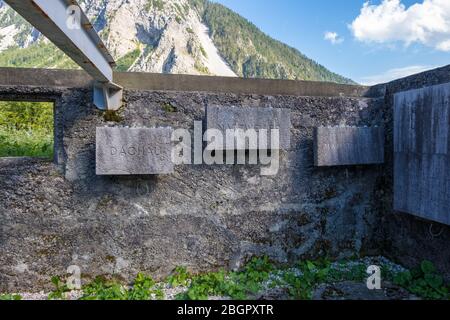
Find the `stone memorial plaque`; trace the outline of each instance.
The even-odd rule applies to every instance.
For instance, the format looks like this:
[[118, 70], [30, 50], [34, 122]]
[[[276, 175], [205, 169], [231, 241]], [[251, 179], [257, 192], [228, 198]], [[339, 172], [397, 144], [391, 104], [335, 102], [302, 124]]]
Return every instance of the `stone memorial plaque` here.
[[[279, 129], [279, 149], [289, 150], [290, 146], [290, 130], [291, 126], [290, 113], [290, 109], [276, 108], [242, 107], [226, 106], [224, 107], [215, 105], [206, 107], [206, 125], [207, 129], [216, 129], [220, 131], [225, 138], [227, 129], [254, 129], [259, 133], [260, 128], [268, 130], [267, 139], [268, 149], [271, 149], [271, 129]], [[230, 148], [224, 145], [222, 150], [232, 149], [236, 150], [241, 148]], [[255, 149], [246, 142], [245, 149]]]
[[450, 225], [450, 83], [403, 92], [396, 93], [394, 97], [394, 207], [396, 211], [408, 213], [429, 220]]
[[128, 128], [106, 127], [98, 127], [96, 130], [96, 171], [97, 175], [140, 175], [169, 174], [174, 171], [174, 167], [171, 156], [172, 148], [171, 138], [172, 132], [172, 128]]
[[314, 160], [315, 166], [332, 166], [351, 165], [374, 164], [379, 164], [384, 163], [384, 131], [382, 127], [317, 127], [314, 132]]

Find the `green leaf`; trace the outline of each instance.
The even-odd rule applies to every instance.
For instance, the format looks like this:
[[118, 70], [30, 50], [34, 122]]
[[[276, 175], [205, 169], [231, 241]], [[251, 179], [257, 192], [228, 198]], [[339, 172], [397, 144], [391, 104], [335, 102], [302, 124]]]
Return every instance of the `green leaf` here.
[[314, 271], [316, 268], [315, 264], [313, 262], [308, 260], [306, 263], [307, 267], [309, 271]]
[[394, 283], [397, 285], [404, 286], [408, 286], [412, 280], [413, 278], [410, 271], [406, 271], [398, 274], [394, 276]]
[[435, 289], [436, 289], [440, 288], [443, 284], [443, 279], [441, 276], [432, 274], [425, 274], [425, 280], [427, 283], [429, 285]]
[[57, 287], [59, 287], [60, 282], [60, 278], [58, 276], [55, 276], [51, 277], [51, 282]]
[[426, 260], [421, 263], [421, 269], [424, 274], [432, 274], [436, 272], [436, 269], [433, 263], [429, 261]]
[[22, 300], [22, 296], [18, 295], [11, 294], [7, 294], [1, 295], [0, 293], [0, 301], [13, 301]]

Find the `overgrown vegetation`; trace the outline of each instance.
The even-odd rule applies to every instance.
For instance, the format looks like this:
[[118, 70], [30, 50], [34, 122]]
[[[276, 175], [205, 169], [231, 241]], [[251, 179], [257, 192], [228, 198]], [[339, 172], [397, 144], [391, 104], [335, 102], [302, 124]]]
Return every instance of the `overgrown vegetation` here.
[[42, 157], [51, 158], [53, 155], [53, 103], [19, 102], [0, 102], [0, 157], [28, 156], [33, 157]]
[[1, 295], [0, 293], [0, 301], [13, 300], [22, 300], [22, 297], [20, 295], [6, 294]]
[[70, 290], [67, 285], [60, 277], [56, 276], [55, 276], [51, 278], [51, 281], [55, 287], [54, 291], [51, 292], [48, 297], [50, 300], [57, 299], [63, 299], [65, 298], [65, 294], [70, 291]]
[[[109, 280], [103, 277], [98, 277], [93, 281], [82, 288], [83, 293], [79, 300], [139, 300], [164, 299], [164, 294], [162, 290], [162, 284], [157, 284], [152, 278], [140, 273], [139, 273], [131, 286], [125, 286], [115, 281]], [[49, 299], [64, 299], [71, 290], [63, 282], [60, 277], [53, 277], [52, 282], [55, 286], [55, 290], [49, 294]]]
[[120, 115], [120, 110], [107, 110], [101, 112], [103, 115], [104, 120], [108, 122], [114, 122], [118, 123], [123, 121], [123, 118], [121, 114]]
[[[131, 285], [124, 285], [119, 282], [100, 277], [82, 287], [80, 300], [158, 300], [165, 299], [165, 288], [180, 288], [179, 293], [175, 298], [190, 300], [204, 300], [212, 296], [221, 297], [227, 297], [239, 300], [256, 298], [258, 293], [271, 288], [284, 288], [292, 299], [307, 300], [312, 299], [314, 290], [319, 285], [325, 283], [337, 283], [345, 281], [364, 282], [368, 276], [366, 272], [367, 264], [357, 260], [350, 260], [333, 263], [326, 259], [299, 262], [295, 267], [276, 266], [266, 257], [252, 259], [240, 271], [228, 272], [222, 270], [205, 274], [193, 275], [189, 273], [185, 267], [178, 267], [163, 281], [158, 283], [153, 279], [140, 272]], [[424, 261], [419, 267], [406, 271], [395, 271], [391, 265], [382, 265], [382, 279], [396, 284], [423, 299], [444, 300], [450, 299], [449, 287], [437, 273], [436, 269], [430, 261]], [[53, 277], [52, 282], [56, 289], [49, 295], [48, 299], [65, 299], [70, 290], [62, 279], [58, 277]], [[19, 300], [23, 298], [19, 295], [9, 294], [0, 295], [0, 300]]]
[[168, 113], [172, 113], [177, 112], [177, 108], [170, 103], [169, 103], [165, 102], [167, 103], [162, 103], [161, 106], [164, 111]]
[[[367, 265], [361, 262], [351, 260], [333, 263], [326, 259], [300, 262], [294, 267], [275, 266], [267, 257], [251, 259], [240, 271], [228, 272], [222, 270], [205, 274], [193, 275], [189, 273], [185, 267], [177, 267], [172, 274], [159, 284], [150, 277], [140, 273], [129, 287], [114, 281], [99, 277], [82, 288], [82, 300], [134, 300], [165, 299], [164, 288], [182, 288], [181, 292], [174, 298], [190, 300], [204, 300], [212, 296], [227, 297], [239, 300], [256, 298], [258, 293], [271, 288], [284, 288], [291, 299], [312, 300], [314, 289], [321, 283], [335, 283], [345, 281], [363, 282], [367, 277], [366, 271]], [[412, 293], [424, 299], [449, 299], [448, 287], [444, 283], [431, 262], [424, 261], [419, 268], [404, 272], [396, 272], [387, 265], [382, 265], [382, 278], [405, 288]], [[55, 286], [55, 291], [48, 297], [52, 299], [63, 299], [69, 290], [59, 278], [55, 277], [51, 280]]]
[[200, 300], [204, 300], [211, 296], [225, 296], [240, 300], [247, 299], [251, 294], [255, 294], [263, 288], [264, 282], [268, 280], [271, 272], [276, 269], [269, 261], [267, 257], [263, 258], [254, 258], [240, 272], [226, 272], [222, 270], [214, 273], [210, 273], [193, 277], [186, 292], [178, 295], [178, 299]]
[[139, 273], [134, 281], [133, 285], [128, 288], [115, 282], [106, 280], [100, 277], [96, 278], [93, 282], [83, 287], [83, 295], [79, 300], [137, 300], [164, 299], [164, 294], [159, 284], [156, 283], [152, 278], [140, 273]]
[[394, 277], [394, 283], [408, 289], [410, 292], [426, 299], [449, 299], [449, 287], [445, 285], [442, 276], [438, 275], [436, 269], [432, 263], [428, 261], [423, 261], [421, 266], [396, 275]]

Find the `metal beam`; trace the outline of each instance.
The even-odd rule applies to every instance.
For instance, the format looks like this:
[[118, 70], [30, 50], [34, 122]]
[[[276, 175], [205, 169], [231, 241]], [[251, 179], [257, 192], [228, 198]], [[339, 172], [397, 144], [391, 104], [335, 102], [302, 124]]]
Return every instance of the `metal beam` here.
[[94, 89], [95, 101], [96, 106], [101, 109], [117, 109], [121, 106], [122, 88], [113, 83], [113, 69], [115, 62], [113, 58], [109, 53], [106, 47], [83, 11], [75, 0], [4, 0], [9, 5], [86, 71], [98, 82]]

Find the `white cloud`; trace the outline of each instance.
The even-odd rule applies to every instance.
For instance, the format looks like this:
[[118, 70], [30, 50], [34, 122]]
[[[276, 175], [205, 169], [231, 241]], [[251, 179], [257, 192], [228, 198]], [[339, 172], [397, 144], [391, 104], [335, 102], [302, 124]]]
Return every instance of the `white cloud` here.
[[330, 41], [333, 45], [335, 44], [339, 44], [343, 42], [345, 40], [341, 37], [340, 37], [338, 33], [334, 32], [327, 31], [324, 35], [324, 40]]
[[437, 48], [442, 51], [450, 51], [450, 40], [445, 40], [447, 41], [444, 41], [438, 44]]
[[371, 5], [369, 1], [364, 4], [358, 17], [349, 26], [355, 38], [360, 41], [365, 42], [384, 43], [403, 42], [406, 46], [415, 43], [420, 43], [434, 48], [438, 50], [450, 52], [450, 0], [425, 0], [421, 3], [414, 4], [408, 8], [399, 0], [383, 0], [381, 4], [377, 5]]
[[431, 66], [417, 65], [415, 66], [411, 66], [400, 68], [391, 69], [381, 74], [376, 75], [368, 76], [361, 78], [360, 83], [364, 85], [372, 85], [384, 83], [388, 82], [415, 74], [423, 72], [432, 69], [436, 68], [438, 66]]

